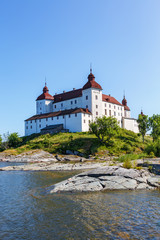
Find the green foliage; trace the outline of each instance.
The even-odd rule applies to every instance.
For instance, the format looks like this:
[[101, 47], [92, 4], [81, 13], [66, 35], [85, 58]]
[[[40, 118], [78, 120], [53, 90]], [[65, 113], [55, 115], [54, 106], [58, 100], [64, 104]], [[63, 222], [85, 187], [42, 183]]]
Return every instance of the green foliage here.
[[140, 154], [129, 154], [121, 155], [117, 160], [117, 161], [122, 162], [124, 162], [130, 160], [134, 160], [141, 159], [145, 157], [147, 157], [147, 153], [146, 155], [142, 153]]
[[156, 142], [154, 142], [147, 145], [144, 150], [148, 155], [152, 157], [157, 156], [155, 157], [160, 157], [160, 141], [159, 140]]
[[22, 141], [22, 140], [18, 135], [18, 133], [13, 133], [9, 135], [8, 138], [8, 145], [11, 149], [13, 147], [14, 148], [18, 147]]
[[[119, 129], [118, 133], [112, 137], [108, 144], [104, 144], [100, 142], [98, 138], [93, 134], [89, 132], [73, 133], [68, 133], [46, 134], [45, 135], [35, 134], [22, 138], [21, 137], [22, 141], [15, 150], [15, 154], [18, 154], [32, 150], [41, 149], [50, 153], [61, 154], [65, 154], [67, 150], [76, 151], [88, 158], [89, 155], [95, 155], [99, 157], [104, 156], [115, 156], [119, 157], [120, 155], [129, 156], [133, 159], [141, 158], [139, 156], [142, 152], [146, 145], [151, 143], [151, 138], [147, 136], [145, 138], [145, 142], [143, 143], [141, 138], [134, 132], [123, 129]], [[122, 163], [125, 160], [123, 159]], [[137, 156], [135, 157], [133, 158], [133, 156]]]
[[144, 143], [144, 136], [145, 136], [147, 131], [148, 131], [150, 126], [148, 116], [146, 115], [139, 114], [137, 122], [138, 122], [138, 124], [139, 130], [142, 136], [143, 140]]
[[123, 162], [123, 167], [128, 169], [132, 168], [132, 165], [131, 160], [127, 159]]
[[97, 118], [95, 121], [95, 122], [90, 123], [90, 128], [91, 130], [96, 136], [102, 144], [109, 144], [109, 142], [113, 136], [114, 137], [118, 132], [119, 128], [117, 120], [113, 117], [108, 117], [104, 116], [101, 118]]
[[151, 133], [152, 138], [153, 136], [153, 143], [156, 139], [157, 141], [160, 135], [160, 115], [156, 114], [158, 115], [154, 115], [151, 117], [149, 119], [150, 126], [152, 130]]
[[2, 138], [0, 134], [0, 150], [2, 150]]

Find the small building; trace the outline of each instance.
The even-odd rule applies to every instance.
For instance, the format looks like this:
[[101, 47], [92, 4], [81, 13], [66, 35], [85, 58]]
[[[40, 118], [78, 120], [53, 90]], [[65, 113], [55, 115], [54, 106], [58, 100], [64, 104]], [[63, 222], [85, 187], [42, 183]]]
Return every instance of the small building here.
[[95, 81], [95, 77], [92, 73], [92, 68], [88, 76], [88, 80], [85, 85], [81, 88], [66, 92], [64, 90], [63, 93], [53, 95], [49, 94], [49, 90], [47, 86], [43, 87], [43, 92], [36, 100], [36, 115], [33, 116], [25, 120], [25, 136], [30, 135], [34, 133], [43, 133], [49, 131], [57, 131], [52, 127], [60, 125], [59, 131], [63, 130], [67, 130], [71, 132], [84, 132], [89, 130], [89, 123], [94, 120], [98, 117], [107, 116], [114, 116], [117, 120], [120, 127], [130, 130], [137, 133], [139, 132], [138, 127], [137, 120], [131, 117], [131, 113], [130, 109], [127, 105], [127, 101], [125, 95], [121, 103], [116, 100], [113, 96], [104, 94], [102, 92], [102, 87]]

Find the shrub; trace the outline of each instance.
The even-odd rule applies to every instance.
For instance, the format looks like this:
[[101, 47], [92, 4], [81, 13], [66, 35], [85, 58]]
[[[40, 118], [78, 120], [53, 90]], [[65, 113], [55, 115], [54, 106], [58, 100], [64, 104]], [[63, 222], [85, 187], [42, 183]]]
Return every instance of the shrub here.
[[132, 165], [131, 160], [127, 159], [126, 159], [123, 164], [123, 167], [128, 169], [132, 168]]

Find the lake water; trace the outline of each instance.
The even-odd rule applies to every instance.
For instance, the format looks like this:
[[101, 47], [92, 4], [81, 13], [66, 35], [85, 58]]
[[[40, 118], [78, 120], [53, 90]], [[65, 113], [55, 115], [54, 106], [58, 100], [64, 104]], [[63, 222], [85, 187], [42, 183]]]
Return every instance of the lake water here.
[[[0, 239], [5, 240], [16, 239], [20, 240], [25, 239], [29, 240], [32, 239], [41, 240], [48, 239], [82, 239], [86, 240], [101, 239], [155, 239], [160, 240], [160, 191], [117, 191], [101, 193], [84, 193], [72, 194], [74, 193], [46, 195], [42, 193], [45, 187], [67, 178], [77, 172], [22, 172], [18, 171], [6, 172], [0, 171]], [[6, 165], [10, 165], [7, 163], [0, 163], [0, 167]]]

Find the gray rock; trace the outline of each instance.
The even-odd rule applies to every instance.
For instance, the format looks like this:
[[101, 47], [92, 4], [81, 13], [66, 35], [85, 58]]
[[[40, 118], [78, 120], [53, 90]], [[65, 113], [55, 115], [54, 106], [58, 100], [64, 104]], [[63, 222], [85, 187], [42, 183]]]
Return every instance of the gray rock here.
[[152, 186], [155, 187], [156, 187], [160, 188], [160, 176], [154, 176], [156, 177], [151, 177], [147, 179], [147, 183]]
[[51, 194], [52, 193], [53, 193], [61, 191], [84, 191], [82, 192], [89, 191], [99, 191], [103, 189], [103, 188], [99, 180], [93, 178], [83, 177], [85, 178], [80, 178], [78, 182], [76, 176], [72, 178], [70, 178], [60, 183], [58, 183], [54, 185], [52, 190], [49, 189]]
[[71, 192], [80, 191], [92, 191], [113, 190], [119, 190], [126, 189], [130, 190], [141, 189], [153, 189], [160, 186], [160, 178], [151, 177], [151, 174], [145, 171], [146, 170], [126, 169], [121, 167], [113, 166], [107, 166], [99, 168], [85, 172], [84, 172], [73, 177], [60, 183], [56, 184], [51, 187], [49, 192], [52, 193], [60, 191], [73, 191]]

